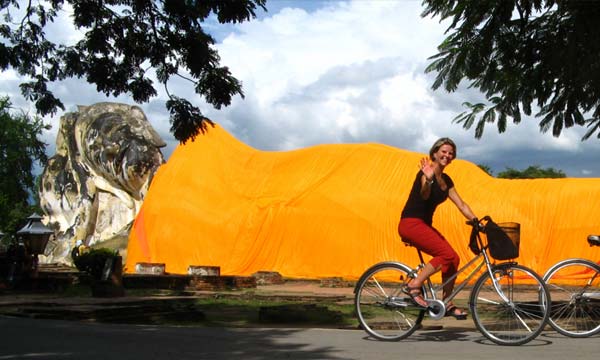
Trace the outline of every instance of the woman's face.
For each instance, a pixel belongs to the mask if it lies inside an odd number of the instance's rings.
[[[439,148],[437,152],[434,153],[434,161],[438,163],[443,166],[447,166],[451,163],[455,156],[454,148],[451,145],[445,144]]]

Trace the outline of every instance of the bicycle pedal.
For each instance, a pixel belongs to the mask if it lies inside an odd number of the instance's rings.
[[[428,313],[429,317],[435,320],[439,320],[443,318],[445,314],[445,304],[440,300],[437,299],[433,300],[427,300],[427,301],[429,305],[427,309],[428,309]]]

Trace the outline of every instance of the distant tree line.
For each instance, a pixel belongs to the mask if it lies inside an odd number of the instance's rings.
[[[503,171],[499,172],[496,176],[497,178],[512,179],[525,179],[548,178],[565,178],[566,174],[562,170],[558,169],[554,169],[553,167],[543,168],[538,165],[528,166],[525,170],[520,170],[508,167]],[[481,169],[491,176],[494,176],[493,172],[489,166],[482,164],[477,164]]]

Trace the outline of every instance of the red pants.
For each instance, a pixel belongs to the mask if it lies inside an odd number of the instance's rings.
[[[441,233],[420,219],[414,218],[404,218],[399,222],[398,231],[403,241],[408,243],[425,253],[433,257],[429,263],[436,269],[441,266],[442,276],[444,280],[450,277],[456,273],[461,259]]]

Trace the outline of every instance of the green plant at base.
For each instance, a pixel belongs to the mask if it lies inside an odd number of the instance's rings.
[[[85,272],[89,274],[95,279],[100,279],[106,263],[107,259],[114,258],[118,256],[118,252],[114,250],[106,248],[99,248],[97,249],[92,249],[76,256],[73,260],[76,267],[79,271]]]

